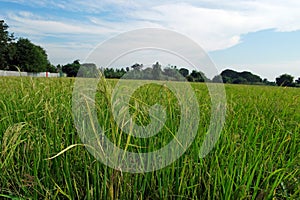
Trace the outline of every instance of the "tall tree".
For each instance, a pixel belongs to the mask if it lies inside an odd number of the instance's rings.
[[[239,76],[244,79],[247,81],[245,82],[252,83],[257,83],[262,82],[262,78],[257,75],[255,75],[250,72],[245,71],[240,73],[239,72]]]
[[[282,74],[282,75],[276,78],[276,84],[279,86],[293,86],[293,83],[294,77],[288,74]]]
[[[162,73],[161,64],[160,66],[159,62],[157,62],[153,65],[152,72],[152,78],[155,80],[160,80],[161,78]]]
[[[70,63],[63,66],[62,67],[62,71],[67,74],[68,77],[76,77],[81,65],[80,64],[79,60],[75,60],[74,62],[70,64]]]
[[[9,34],[8,30],[9,26],[3,21],[5,20],[0,20],[0,69],[7,69],[10,64],[9,62],[13,59],[14,47],[13,49],[12,43],[15,39],[13,35],[14,34]]]
[[[262,81],[261,77],[260,77],[257,75],[255,75],[250,72],[245,71],[243,72],[237,72],[233,70],[227,69],[221,73],[222,78],[224,83],[233,83],[237,84],[250,83],[261,83]]]
[[[168,80],[173,80],[180,81],[184,81],[184,78],[183,78],[181,73],[179,72],[177,68],[170,66],[172,67],[167,67],[163,69],[163,75],[166,76],[162,79],[165,80],[165,79]]]
[[[17,70],[17,66],[21,71],[32,72],[37,72],[48,71],[55,72],[56,70],[54,66],[52,66],[48,60],[46,52],[43,48],[34,44],[28,39],[20,38],[16,43],[13,34],[9,34],[8,30],[9,26],[3,21],[5,20],[0,20],[0,69],[13,70]]]
[[[13,59],[12,64],[19,67],[21,71],[32,72],[38,72],[47,71],[47,69],[51,68],[50,62],[48,60],[46,52],[43,48],[34,44],[28,39],[20,38],[15,45],[16,49],[16,52]]]
[[[183,77],[187,77],[189,74],[189,70],[185,68],[181,68],[180,67],[179,72]]]
[[[209,80],[205,75],[204,73],[199,71],[193,70],[190,75],[193,79],[194,82],[204,82]]]
[[[143,67],[143,64],[140,64],[136,63],[130,67],[134,70],[140,71]],[[129,70],[128,69],[128,71],[129,71]]]

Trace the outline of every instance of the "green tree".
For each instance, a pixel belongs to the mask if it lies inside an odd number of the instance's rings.
[[[276,84],[279,86],[293,86],[293,83],[294,77],[288,74],[282,74],[282,75],[276,78]]]
[[[126,74],[126,70],[125,72],[124,68],[120,68],[122,69],[116,69],[115,72],[115,77],[113,77],[119,79],[122,78],[122,76]]]
[[[189,82],[193,82],[194,80],[192,76],[190,75],[189,74],[186,78],[187,81]]]
[[[162,71],[161,66],[159,63],[160,62],[156,62],[152,67],[153,68],[152,71],[152,78],[155,80],[160,80],[162,75]]]
[[[184,78],[180,73],[179,71],[176,67],[170,66],[172,67],[167,67],[163,69],[162,78],[164,80],[182,81],[186,80]]]
[[[140,71],[143,67],[143,64],[140,64],[136,63],[130,67],[134,70]]]
[[[70,64],[70,63],[63,66],[62,67],[62,71],[67,74],[68,77],[76,77],[81,65],[80,64],[79,60],[75,60],[74,62]]]
[[[185,68],[181,68],[180,67],[179,72],[183,77],[187,77],[189,74],[189,70]]]
[[[44,72],[51,68],[51,64],[48,60],[46,52],[43,48],[34,44],[28,39],[20,38],[15,45],[16,50],[15,54],[13,58],[12,64],[19,67],[21,71],[32,72]]]
[[[115,73],[113,68],[105,68],[102,70],[105,77],[108,78],[113,78],[114,77],[114,73]]]
[[[130,67],[134,70],[129,71],[128,69],[127,74],[128,75],[127,78],[134,79],[142,79],[142,75],[143,76],[141,72],[142,68],[144,67],[143,64],[141,64],[136,63]]]
[[[221,73],[222,78],[224,83],[232,83],[233,81],[233,79],[235,79],[239,77],[239,76],[238,72],[237,72],[233,70],[227,69],[222,72]]]
[[[8,69],[10,62],[13,58],[13,53],[14,55],[15,50],[12,44],[15,39],[13,35],[14,34],[9,34],[8,30],[9,26],[3,21],[5,20],[0,20],[0,69]]]
[[[203,72],[198,71],[194,70],[193,70],[190,75],[193,79],[194,82],[203,82],[208,81],[208,79]]]
[[[239,77],[240,77],[246,80],[246,82],[251,83],[258,83],[262,82],[262,78],[257,75],[255,75],[250,72],[245,71],[240,73],[239,72]]]
[[[264,78],[262,82],[263,82],[263,84],[271,86],[276,86],[276,83],[274,82],[267,81],[269,80],[266,78]]]
[[[11,70],[17,70],[17,66],[21,71],[32,72],[40,72],[45,71],[56,72],[56,68],[49,63],[48,58],[45,50],[41,47],[34,44],[28,39],[20,38],[16,43],[13,34],[9,34],[8,30],[9,26],[3,21],[5,20],[0,20],[0,69]]]
[[[248,83],[247,79],[246,79],[242,77],[240,77],[233,79],[233,82],[231,83],[236,84],[244,84]]]
[[[53,65],[49,64],[46,69],[47,72],[53,73],[57,73],[58,71],[58,69]]]
[[[233,70],[227,69],[221,73],[221,75],[224,83],[245,84],[246,83],[261,83],[262,81],[261,77],[260,77],[257,75],[255,75],[250,72],[245,71],[243,72],[237,72]]]

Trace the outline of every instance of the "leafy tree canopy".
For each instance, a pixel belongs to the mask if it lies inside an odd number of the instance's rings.
[[[9,27],[4,21],[5,20],[0,20],[0,69],[7,69],[8,64],[9,66],[9,61],[12,60],[12,53],[14,52],[12,46],[11,48],[11,43],[15,40],[14,36],[7,31]]]
[[[55,67],[51,65],[48,59],[46,52],[43,48],[32,43],[29,39],[21,38],[16,42],[13,34],[9,34],[8,30],[9,26],[3,21],[5,20],[0,20],[0,69],[11,70],[17,70],[17,66],[21,71],[32,72],[38,72],[49,71],[54,72],[56,71]]]
[[[62,66],[62,71],[67,74],[68,77],[76,77],[81,65],[80,66],[79,60],[75,60],[75,61],[72,62],[74,63],[65,64],[67,65]]]
[[[249,83],[261,83],[262,81],[261,77],[260,77],[257,75],[255,75],[250,72],[245,71],[243,72],[237,72],[233,70],[228,69],[226,70],[225,70],[220,74],[222,78],[224,83],[244,84]]]
[[[51,69],[51,65],[49,61],[48,60],[47,55],[44,49],[41,47],[34,44],[28,39],[26,39],[20,38],[15,45],[16,51],[15,49],[15,54],[13,58],[12,64],[19,67],[21,71],[32,72],[40,72],[47,71],[47,69]]]
[[[294,78],[294,77],[288,74],[282,74],[282,75],[276,78],[276,84],[279,86],[294,86],[293,82]]]
[[[181,68],[180,67],[179,72],[183,77],[187,77],[189,74],[189,70],[185,68]]]

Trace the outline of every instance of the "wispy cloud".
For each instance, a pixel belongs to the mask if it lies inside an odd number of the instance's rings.
[[[69,20],[65,21],[61,19],[55,20],[47,18],[28,12],[19,12],[18,14],[12,13],[8,14],[9,19],[14,22],[15,30],[32,34],[98,34],[100,33],[105,35],[109,33],[114,32],[114,30],[99,26],[92,25],[89,23],[78,23],[78,21]]]
[[[65,45],[76,44],[70,46],[69,51],[76,53],[76,48],[82,43],[91,45],[95,45],[119,33],[139,28],[152,27],[159,27],[174,30],[188,36],[200,44],[205,50],[210,51],[225,49],[241,43],[241,36],[251,32],[256,32],[261,30],[272,29],[279,31],[291,31],[300,30],[300,1],[290,0],[283,1],[279,0],[262,0],[258,1],[250,0],[187,0],[183,2],[178,0],[144,1],[126,0],[76,0],[78,1],[64,0],[59,1],[51,0],[2,0],[2,2],[16,3],[25,6],[25,8],[12,10],[0,8],[1,13],[0,18],[4,17],[10,23],[12,31],[20,35],[30,35],[30,38],[35,38],[38,43],[45,45],[45,48],[53,54],[58,55],[62,52],[66,51]],[[61,39],[54,49],[55,43],[47,41],[46,37],[50,36],[56,37]],[[30,8],[41,8],[45,10],[40,12],[31,10]],[[84,50],[80,49],[77,55],[82,55]],[[52,60],[62,60],[54,57],[52,56]]]
[[[208,50],[215,50],[227,48],[240,43],[240,35],[261,30],[273,28],[279,31],[292,31],[300,29],[299,13],[300,3],[292,0],[288,0],[284,2],[278,0],[272,1],[268,0],[256,1],[245,0],[223,1],[209,0],[195,1],[185,1],[188,3],[180,3],[172,1],[152,1],[148,2],[116,0],[109,1],[87,0],[72,1],[68,0],[59,1],[33,0],[13,0],[13,2],[35,6],[48,7],[53,7],[68,11],[82,11],[84,17],[82,22],[74,21],[56,16],[49,19],[49,13],[44,17],[22,12],[18,14],[10,14],[9,18],[19,23],[18,27],[35,34],[42,33],[100,34],[105,35],[117,32],[120,32],[142,27],[163,27],[172,29],[188,35],[204,46]],[[103,16],[96,15],[107,11],[107,13]],[[20,24],[23,23],[24,27]]]

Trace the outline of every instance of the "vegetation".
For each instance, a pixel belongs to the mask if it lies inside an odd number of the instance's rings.
[[[254,83],[261,83],[262,81],[262,79],[257,75],[255,75],[249,72],[235,72],[237,71],[226,69],[228,70],[225,70],[220,74],[222,78],[224,83],[245,84],[248,83],[256,84]]]
[[[295,84],[293,80],[294,80],[294,76],[293,78],[292,76],[287,74],[284,74],[280,76],[281,77],[276,78],[276,84],[279,86],[295,86]]]
[[[32,43],[29,39],[19,38],[17,42],[15,42],[16,39],[12,33],[11,35],[8,31],[9,26],[2,20],[0,20],[0,70],[10,70],[15,71],[17,70],[29,72],[58,72],[58,71],[66,73],[68,77],[74,77],[78,76],[93,77],[93,76],[97,70],[97,66],[93,64],[80,64],[79,59],[62,66],[60,65],[54,66],[48,61],[48,57],[46,52],[43,48]],[[162,67],[158,61],[151,67],[144,68],[143,64],[136,63],[130,67],[122,68],[103,68],[101,69],[106,78],[121,79],[127,72],[132,71],[131,75],[133,79],[169,80],[182,81],[182,76],[183,77],[190,82],[221,82],[235,84],[247,84],[279,86],[300,87],[300,76],[294,83],[294,77],[288,74],[284,74],[276,78],[276,82],[270,82],[266,79],[263,79],[259,76],[246,71],[242,72],[237,72],[233,70],[227,69],[222,72],[211,80],[207,78],[203,72],[194,70],[190,73],[188,69],[184,68],[178,68],[175,66]],[[80,67],[85,68],[86,73],[77,75]]]
[[[29,72],[41,72],[45,71],[52,72],[56,72],[56,68],[49,63],[46,52],[43,48],[32,43],[29,39],[19,38],[16,43],[14,36],[7,31],[8,27],[2,19],[0,22],[0,70],[2,69],[15,71],[19,70]]]
[[[169,80],[182,81],[184,77],[187,81],[192,82],[207,82],[222,83],[239,84],[262,85],[277,86],[300,87],[300,77],[294,82],[294,78],[290,75],[284,74],[276,78],[276,82],[271,82],[266,79],[263,79],[259,76],[246,71],[242,72],[235,72],[237,71],[227,69],[221,72],[221,74],[216,76],[211,80],[205,76],[204,72],[194,70],[190,73],[188,69],[184,68],[179,69],[175,66],[167,67],[163,68],[157,61],[152,67],[144,68],[143,64],[134,64],[131,68],[127,67],[126,70],[124,68],[118,69],[110,68],[106,68],[102,69],[103,73],[106,78],[120,79],[128,72],[132,69],[133,73],[131,73],[132,79],[140,79],[149,80],[147,79],[156,80]]]
[[[90,155],[83,145],[74,126],[71,105],[74,79],[18,78],[0,77],[0,170],[0,198],[19,199],[273,199],[297,199],[300,195],[300,151],[299,147],[300,139],[300,94],[298,89],[293,88],[235,85],[225,85],[227,96],[227,114],[226,123],[221,135],[214,149],[204,158],[199,158],[199,151],[201,142],[208,127],[210,116],[210,99],[205,84],[197,83],[190,83],[196,94],[201,111],[198,134],[192,145],[182,157],[167,167],[155,172],[136,174],[125,173],[107,167]],[[140,150],[147,151],[158,148],[173,138],[171,134],[164,129],[160,133],[156,144],[140,139],[128,138],[129,136],[121,132],[113,121],[109,105],[109,97],[116,81],[110,80],[106,82],[100,82],[96,101],[99,121],[106,131],[106,135],[117,145],[122,147],[126,144],[130,144],[131,150],[136,151]],[[150,84],[142,87],[134,93],[130,106],[138,121],[148,120],[147,107],[155,102],[161,103],[167,110],[166,128],[175,132],[179,124],[177,102],[173,94],[160,86]]]
[[[3,21],[5,20],[0,20],[0,69],[2,69],[7,66],[9,61],[11,61],[13,56],[12,43],[15,39],[13,35],[14,34],[9,34],[7,30],[8,29],[8,25]]]
[[[62,72],[66,73],[68,77],[76,77],[78,72],[80,68],[80,64],[79,60],[75,60],[72,64],[67,64],[63,66],[62,67]]]

